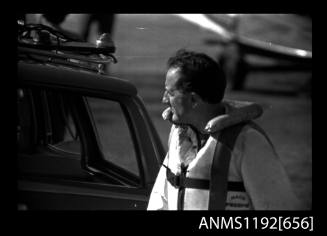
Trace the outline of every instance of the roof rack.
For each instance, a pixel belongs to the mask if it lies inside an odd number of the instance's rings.
[[[54,63],[72,66],[98,72],[99,73],[104,73],[105,64],[113,63],[117,63],[117,60],[113,54],[116,48],[109,34],[105,33],[100,36],[96,44],[89,43],[72,36],[53,28],[40,24],[26,24],[22,21],[18,21],[18,54],[20,58],[28,58],[45,63]]]

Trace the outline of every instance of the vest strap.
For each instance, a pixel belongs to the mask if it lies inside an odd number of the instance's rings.
[[[210,188],[210,181],[208,180],[195,178],[191,178],[187,177],[183,179],[181,175],[175,175],[168,167],[164,165],[166,168],[167,179],[170,183],[172,185],[177,188],[189,188],[200,189],[209,190]],[[243,182],[233,181],[228,181],[227,186],[227,190],[230,191],[245,192],[245,188]]]
[[[225,208],[227,193],[227,189],[229,166],[231,157],[231,153],[233,149],[236,139],[242,129],[246,123],[240,123],[240,124],[229,127],[223,130],[218,138],[217,143],[214,154],[213,161],[211,169],[211,177],[210,186],[209,203],[208,210],[224,210]]]
[[[205,189],[209,190],[209,180],[194,178],[185,177],[182,175],[176,175],[173,173],[171,171],[166,165],[166,171],[167,179],[174,187],[179,188],[188,188]]]

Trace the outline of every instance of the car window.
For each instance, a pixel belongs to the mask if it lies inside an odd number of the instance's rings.
[[[114,101],[91,97],[87,97],[87,99],[99,137],[99,141],[102,147],[103,153],[106,160],[126,169],[134,174],[139,175],[136,155],[132,137],[126,118],[121,105],[118,102]]]
[[[80,155],[81,153],[81,148],[80,141],[74,121],[73,122],[71,107],[64,100],[64,95],[49,91],[47,94],[47,101],[49,109],[49,114],[51,129],[51,138],[48,144],[60,151],[68,152],[73,154]]]
[[[71,108],[64,100],[64,95],[56,92],[38,89],[27,89],[19,88],[17,91],[17,107],[18,111],[17,132],[17,140],[19,152],[34,153],[41,148],[49,148],[53,151],[59,154],[65,153],[80,156],[81,150],[80,140],[74,123],[71,114]]]
[[[25,153],[33,152],[37,141],[36,138],[37,137],[36,130],[36,119],[33,107],[32,97],[30,91],[22,89],[17,89],[17,143],[17,147],[20,152],[27,152]]]

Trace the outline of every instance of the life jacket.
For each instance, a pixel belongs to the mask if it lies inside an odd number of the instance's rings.
[[[239,201],[244,201],[247,196],[245,193],[246,191],[243,182],[236,182],[228,181],[228,174],[232,152],[237,138],[240,132],[246,124],[260,133],[264,136],[271,146],[273,151],[275,151],[274,147],[271,141],[268,136],[261,127],[252,121],[248,121],[224,129],[221,134],[218,138],[219,141],[216,147],[212,164],[211,172],[210,185],[209,210],[221,210],[226,209],[226,205],[228,207],[236,208],[244,206],[245,207],[251,207],[244,204],[236,202],[231,199],[226,202],[228,192],[239,192],[233,195],[234,198],[240,198]]]
[[[200,168],[205,170],[201,171],[204,174],[210,170],[210,179],[187,177],[188,166],[181,164],[181,171],[177,175],[172,172],[168,166],[166,166],[166,174],[168,182],[173,186],[179,190],[178,197],[177,210],[184,210],[185,194],[186,189],[193,189],[194,193],[203,190],[209,190],[209,201],[208,210],[224,210],[228,191],[240,192],[245,193],[245,189],[242,182],[228,182],[228,173],[232,149],[235,141],[240,131],[246,123],[242,123],[225,129],[216,137],[214,137],[208,142],[216,142],[213,155],[205,155],[206,151],[210,152],[210,147],[204,147],[204,154],[206,157],[199,161],[198,165],[196,165],[189,171],[188,176],[191,176],[194,170],[198,173]],[[199,202],[202,198],[198,198]],[[214,157],[211,160],[210,156]]]
[[[178,195],[176,201],[178,210],[195,210],[203,210],[207,209],[212,210],[237,209],[251,209],[251,204],[242,181],[228,181],[230,161],[234,144],[240,132],[245,125],[249,125],[253,128],[257,129],[259,132],[264,133],[260,128],[248,119],[249,117],[253,118],[261,115],[261,111],[259,110],[254,114],[239,116],[235,120],[227,119],[216,120],[207,128],[211,130],[210,136],[206,143],[193,158],[188,164],[180,163],[180,169],[171,170],[170,166],[179,166],[174,163],[178,158],[172,156],[176,150],[173,146],[169,147],[167,162],[162,165],[166,168],[166,178],[169,183],[167,192],[168,198]],[[181,127],[176,127],[172,130],[169,142],[179,142],[173,138],[181,135],[180,132],[189,132]],[[184,154],[186,157],[192,153]],[[234,124],[240,120],[243,122]],[[187,144],[182,144],[179,146],[184,146]],[[189,146],[188,150],[193,150]],[[246,110],[251,112],[251,109]]]
[[[169,149],[152,189],[147,210],[175,210],[179,209],[188,210],[289,210],[297,210],[304,209],[302,203],[293,191],[291,182],[271,141],[262,129],[252,121],[261,115],[263,110],[259,105],[247,102],[230,101],[232,102],[225,102],[226,108],[225,114],[217,116],[208,122],[204,131],[210,135],[204,145],[199,145],[197,134],[190,126],[173,124],[169,138]],[[169,117],[169,110],[165,110],[162,118]]]

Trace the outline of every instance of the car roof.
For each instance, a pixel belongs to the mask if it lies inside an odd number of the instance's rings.
[[[18,72],[18,79],[26,83],[47,84],[56,87],[68,87],[92,91],[93,90],[106,92],[110,92],[127,95],[133,96],[137,95],[137,90],[135,86],[128,81],[114,77],[103,74],[96,73],[73,68],[53,65],[49,64],[45,64],[33,63],[23,61],[19,61],[17,70]]]

